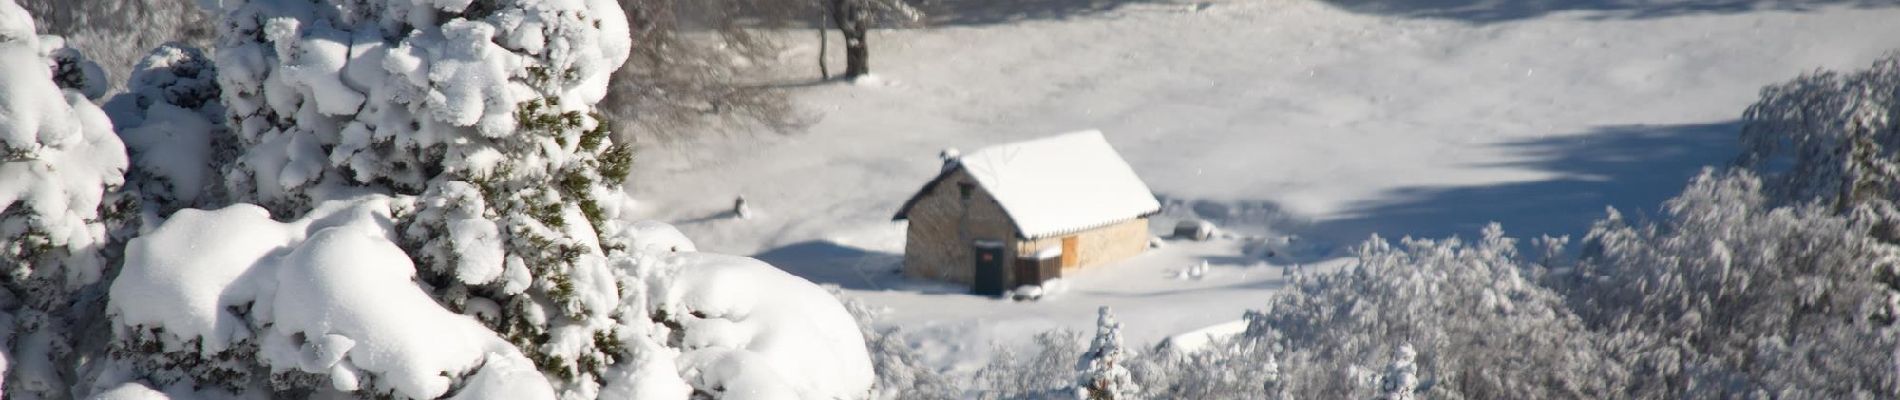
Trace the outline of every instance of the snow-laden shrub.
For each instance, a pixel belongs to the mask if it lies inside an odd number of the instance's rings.
[[[264,386],[281,395],[356,391],[399,398],[428,399],[456,393],[478,393],[496,398],[554,399],[553,390],[524,355],[474,319],[445,310],[412,282],[416,270],[395,242],[388,198],[328,202],[298,220],[280,224],[261,208],[244,203],[214,211],[187,209],[129,245],[124,269],[110,288],[109,312],[114,316],[115,341],[109,352],[121,368],[92,383],[102,390],[136,378],[155,386],[206,385],[240,393]]]
[[[1879,277],[1893,273],[1900,252],[1874,235],[1874,224],[1835,213],[1827,204],[1773,205],[1758,179],[1744,171],[1721,173],[1708,170],[1667,203],[1660,222],[1630,223],[1613,211],[1589,230],[1582,258],[1539,283],[1523,276],[1543,273],[1545,265],[1524,260],[1494,224],[1474,247],[1458,241],[1405,240],[1401,249],[1376,239],[1362,248],[1358,266],[1333,274],[1300,278],[1264,312],[1252,314],[1246,339],[1278,355],[1283,387],[1296,398],[1355,392],[1365,397],[1536,398],[1613,397],[1652,398],[1886,398],[1900,394],[1892,368],[1900,337],[1893,324],[1900,301]]]
[[[1900,395],[1900,379],[1893,372],[1895,354],[1900,354],[1900,331],[1892,323],[1900,313],[1900,298],[1877,277],[1892,273],[1900,262],[1900,248],[1876,239],[1869,224],[1836,214],[1822,203],[1772,207],[1761,181],[1747,172],[1703,172],[1679,196],[1665,203],[1666,218],[1657,223],[1633,224],[1614,212],[1593,227],[1570,296],[1574,308],[1592,326],[1609,334],[1606,348],[1628,368],[1633,378],[1626,392],[1637,397],[1891,398]]]
[[[1414,350],[1415,394],[1421,397],[1474,398],[1585,398],[1613,396],[1629,374],[1598,356],[1595,338],[1567,308],[1558,294],[1525,277],[1539,266],[1519,256],[1515,240],[1505,237],[1500,226],[1488,225],[1479,241],[1469,244],[1457,238],[1439,240],[1405,239],[1397,246],[1376,237],[1360,247],[1357,265],[1332,274],[1299,277],[1262,312],[1248,314],[1250,325],[1244,340],[1278,354],[1280,385],[1294,398],[1337,397],[1349,392],[1360,399],[1384,395],[1380,377],[1395,351],[1408,344]],[[1258,382],[1263,391],[1269,382]]]
[[[995,348],[993,359],[972,377],[978,397],[984,399],[1020,399],[1075,398],[1073,387],[1076,380],[1075,368],[1081,356],[1087,349],[1082,343],[1083,338],[1079,333],[1060,329],[1038,333],[1034,338],[1034,352],[1026,357],[1020,356],[1013,349]]]
[[[875,376],[870,399],[948,400],[962,398],[962,389],[951,381],[947,376],[924,362],[916,349],[912,348],[909,334],[898,326],[879,328],[879,320],[887,310],[873,307],[846,296],[836,286],[826,286],[827,290],[841,301],[846,309],[854,318],[864,339]]]
[[[628,353],[637,360],[615,370],[632,375],[609,380],[602,398],[638,398],[664,388],[662,399],[681,397],[655,382],[685,382],[693,394],[725,399],[837,399],[864,398],[875,379],[863,339],[850,313],[826,290],[772,266],[750,258],[691,252],[665,252],[618,260],[614,268],[630,295],[620,300],[621,312],[630,323],[614,328],[619,343],[644,350]],[[639,368],[646,362],[675,365],[676,370]],[[671,361],[662,356],[677,354]]]
[[[36,37],[33,21],[23,8],[9,0],[0,2],[0,341],[6,352],[0,363],[5,388],[0,397],[20,399],[67,398],[78,359],[74,350],[86,317],[82,315],[96,284],[109,273],[111,236],[124,220],[122,210],[128,207],[116,193],[128,161],[107,117],[82,92],[90,82],[83,78],[91,63],[57,39]],[[54,74],[79,72],[77,77]]]
[[[310,396],[345,393],[379,397],[425,399],[452,395],[510,399],[555,398],[558,382],[482,321],[493,321],[500,306],[473,298],[460,314],[445,308],[414,282],[418,270],[398,245],[395,211],[415,207],[411,199],[378,196],[326,202],[296,221],[276,222],[263,208],[243,203],[215,211],[184,209],[129,246],[125,266],[110,292],[114,334],[109,361],[96,368],[83,394],[147,390],[209,390],[185,396]],[[625,297],[613,299],[616,315],[627,316],[595,340],[619,346],[608,349],[618,362],[604,366],[600,389],[586,398],[683,398],[696,394],[729,399],[766,398],[827,399],[862,398],[873,379],[862,339],[844,308],[823,289],[753,259],[669,250],[682,244],[659,242],[614,262],[607,278],[627,288]],[[649,237],[667,238],[660,226],[639,223]]]
[[[1281,374],[1281,366],[1274,352],[1263,346],[1254,346],[1252,340],[1215,339],[1200,349],[1186,352],[1158,351],[1132,357],[1129,370],[1143,390],[1143,397],[1153,399],[1287,399],[1289,395]]]
[[[133,165],[127,174],[127,187],[139,194],[147,225],[152,225],[180,209],[213,207],[228,204],[222,190],[222,172],[232,164],[237,151],[233,138],[224,124],[225,112],[211,59],[198,49],[176,45],[165,45],[152,50],[134,69],[124,92],[112,98],[104,107],[125,143]]]

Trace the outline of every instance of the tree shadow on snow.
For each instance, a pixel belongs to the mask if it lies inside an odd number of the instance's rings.
[[[1560,175],[1550,179],[1472,187],[1424,187],[1400,189],[1386,194],[1385,199],[1356,205],[1349,214],[1355,217],[1317,222],[1307,234],[1342,246],[1359,243],[1375,232],[1390,240],[1404,236],[1435,238],[1457,235],[1472,239],[1490,221],[1500,222],[1508,235],[1519,238],[1570,235],[1575,242],[1594,220],[1603,217],[1606,205],[1629,215],[1655,215],[1662,202],[1680,193],[1685,184],[1705,166],[1724,166],[1737,152],[1737,121],[1703,124],[1606,126],[1585,134],[1497,144],[1513,154],[1528,155],[1523,161],[1477,165],[1472,167],[1528,169]]]
[[[926,24],[931,26],[968,25],[990,25],[1032,20],[1059,20],[1111,12],[1132,4],[1146,3],[1167,5],[1183,11],[1191,11],[1206,7],[1207,3],[1179,0],[926,0],[919,8],[925,12]]]
[[[1558,12],[1584,12],[1587,19],[1648,19],[1710,14],[1731,14],[1758,11],[1809,11],[1826,7],[1878,8],[1900,6],[1900,1],[1888,0],[1323,0],[1345,10],[1357,13],[1413,18],[1444,19],[1476,24],[1500,23],[1541,17]]]
[[[873,251],[821,240],[813,240],[775,248],[752,256],[773,265],[782,270],[821,285],[828,284],[851,290],[901,290],[932,294],[967,294],[967,288],[946,283],[926,282],[907,279],[901,273],[903,255]]]

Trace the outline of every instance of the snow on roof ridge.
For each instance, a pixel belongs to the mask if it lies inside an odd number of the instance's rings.
[[[1141,217],[1159,210],[1160,205],[1146,185],[1098,130],[1085,130],[1023,141],[990,146],[961,156],[958,163],[991,194],[1016,224],[1019,232],[1024,238],[1037,238],[1089,229]]]

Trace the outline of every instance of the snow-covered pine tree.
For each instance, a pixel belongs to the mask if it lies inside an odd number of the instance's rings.
[[[106,117],[82,92],[96,89],[85,71],[98,69],[57,39],[37,36],[31,15],[11,0],[0,0],[0,113],[8,116],[0,120],[0,342],[5,346],[3,397],[12,399],[69,398],[79,358],[74,351],[85,316],[73,310],[86,307],[84,293],[95,293],[110,267],[109,236],[125,219],[124,208],[134,206],[116,195],[128,160]],[[56,80],[55,72],[63,72],[66,79]]]
[[[1110,309],[1105,306],[1098,310],[1097,332],[1088,349],[1077,362],[1077,374],[1076,390],[1079,398],[1091,400],[1122,400],[1139,398],[1140,390],[1126,366],[1128,355],[1123,348],[1120,322],[1116,321]]]
[[[238,152],[234,138],[225,127],[225,110],[220,98],[213,61],[199,49],[169,43],[154,49],[135,66],[125,92],[112,98],[104,107],[126,145],[133,167],[127,173],[127,188],[140,196],[145,226],[155,227],[162,219],[183,208],[217,208],[230,204],[222,190],[222,172],[231,167]]]
[[[216,3],[221,16],[216,55],[217,77],[238,144],[244,151],[223,178],[236,200],[260,204],[280,220],[300,217],[322,199],[363,191],[419,196],[395,215],[405,248],[416,262],[420,279],[451,309],[477,314],[535,362],[565,392],[587,398],[598,389],[603,371],[622,356],[614,318],[622,292],[607,261],[616,224],[609,224],[624,204],[620,186],[630,171],[631,147],[615,142],[593,106],[604,96],[609,75],[625,61],[630,46],[625,17],[613,0],[477,0],[420,2],[405,0],[235,0]]]

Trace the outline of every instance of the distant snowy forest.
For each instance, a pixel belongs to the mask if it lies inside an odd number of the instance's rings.
[[[14,399],[287,398],[701,399],[1572,398],[1900,398],[1900,64],[1896,55],[1857,71],[1810,73],[1767,88],[1742,115],[1741,155],[1694,178],[1651,219],[1608,210],[1582,237],[1513,238],[1495,224],[1475,238],[1371,238],[1356,248],[1357,263],[1336,273],[1302,274],[1270,303],[1247,315],[1247,332],[1198,351],[1150,350],[1122,340],[1123,323],[1104,307],[1095,332],[1045,331],[1035,353],[1005,353],[971,376],[947,374],[923,364],[900,328],[877,326],[878,312],[755,259],[698,252],[675,228],[622,217],[632,203],[622,189],[637,157],[633,143],[708,127],[709,117],[786,128],[798,124],[783,94],[740,84],[773,45],[740,25],[761,15],[792,15],[852,1],[488,0],[130,0],[122,1],[0,0],[0,289],[1,397]],[[905,3],[865,0],[861,10],[912,13]]]

